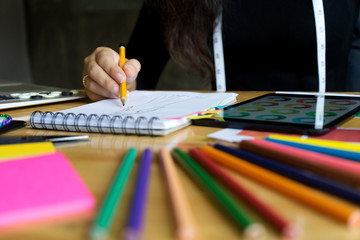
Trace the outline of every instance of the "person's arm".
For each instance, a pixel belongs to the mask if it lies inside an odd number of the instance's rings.
[[[136,85],[136,89],[144,90],[155,89],[160,76],[165,66],[169,59],[169,54],[166,47],[163,35],[163,27],[161,19],[155,10],[144,4],[141,10],[135,27],[128,44],[127,49],[127,57],[138,59],[141,62],[142,68],[137,78]]]

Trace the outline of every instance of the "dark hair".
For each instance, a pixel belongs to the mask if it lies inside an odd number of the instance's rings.
[[[144,0],[151,7],[157,10],[162,18],[164,26],[164,34],[169,53],[172,59],[179,64],[184,66],[184,58],[198,70],[204,74],[207,68],[209,69],[213,75],[214,71],[212,40],[214,25],[216,19],[223,7],[223,0]]]

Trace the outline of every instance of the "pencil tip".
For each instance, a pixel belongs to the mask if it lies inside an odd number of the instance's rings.
[[[264,237],[266,233],[266,231],[264,227],[260,224],[259,223],[255,223],[250,225],[245,229],[244,234],[244,238],[247,239],[260,239]]]
[[[122,101],[123,106],[125,106],[126,98],[122,97],[123,98],[120,98],[121,103]]]
[[[303,235],[303,231],[302,227],[298,224],[289,224],[282,230],[281,234],[284,240],[294,240],[301,239]]]

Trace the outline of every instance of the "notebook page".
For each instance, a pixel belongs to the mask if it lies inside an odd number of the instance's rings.
[[[99,115],[106,114],[110,116],[119,115],[124,117],[131,116],[135,118],[141,116],[149,118],[153,117],[166,118],[176,118],[184,116],[208,109],[209,108],[230,103],[236,99],[237,94],[233,93],[205,93],[185,92],[163,91],[132,91],[129,96],[125,106],[122,105],[119,99],[108,99],[96,102],[78,107],[61,111],[64,113],[72,113],[76,114],[83,113],[88,115],[93,114],[97,114]]]

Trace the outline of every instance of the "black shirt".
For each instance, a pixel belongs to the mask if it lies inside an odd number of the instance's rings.
[[[225,66],[227,90],[263,90],[314,91],[318,90],[317,57],[315,23],[312,2],[311,0],[230,0],[224,8],[222,25]],[[347,62],[359,9],[359,0],[323,0],[324,4],[326,32],[326,63],[327,91],[345,91],[346,81]],[[137,89],[154,89],[165,65],[170,58],[163,37],[163,26],[158,13],[144,4],[129,42],[127,51],[130,58],[136,58],[143,64],[137,82]]]

